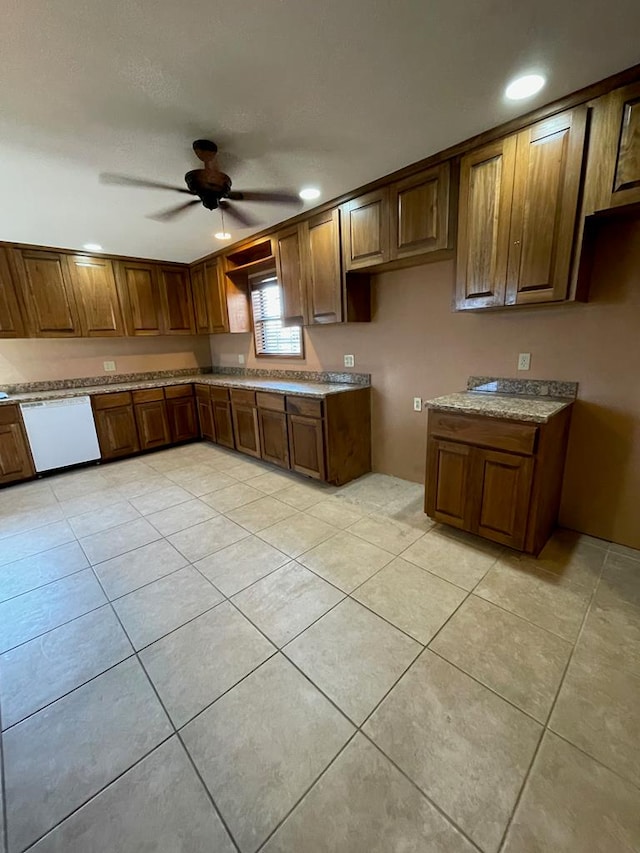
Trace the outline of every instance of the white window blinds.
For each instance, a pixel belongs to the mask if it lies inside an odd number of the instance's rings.
[[[301,328],[297,326],[283,327],[282,321],[281,287],[273,275],[252,285],[251,295],[255,337],[256,352],[260,355],[288,355],[297,356],[302,354],[302,339]]]

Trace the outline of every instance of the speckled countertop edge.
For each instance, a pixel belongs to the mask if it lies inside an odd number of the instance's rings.
[[[425,402],[429,409],[465,414],[475,414],[495,418],[503,418],[538,423],[544,423],[564,409],[573,404],[573,399],[554,399],[547,397],[499,394],[487,392],[476,392],[470,391],[451,394],[429,400]]]

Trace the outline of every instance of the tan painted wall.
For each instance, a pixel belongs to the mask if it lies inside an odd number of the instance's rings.
[[[560,520],[566,526],[635,547],[640,547],[640,221],[605,224],[598,240],[590,303],[475,314],[457,314],[450,311],[454,264],[447,262],[383,274],[373,279],[374,320],[371,324],[323,327],[306,330],[306,362],[255,359],[250,335],[211,336],[213,364],[237,364],[237,353],[244,353],[248,366],[317,369],[341,369],[343,353],[354,353],[357,370],[373,374],[373,469],[420,482],[424,472],[426,415],[412,412],[412,396],[432,397],[464,388],[469,374],[515,376],[518,351],[532,353],[530,378],[578,380],[580,384],[579,399],[574,410]]]
[[[211,365],[209,342],[207,336],[165,337],[57,340],[53,339],[0,340],[0,389],[6,384],[54,379],[100,376],[104,374],[103,361],[113,359],[116,363],[116,373],[127,373],[202,367]]]

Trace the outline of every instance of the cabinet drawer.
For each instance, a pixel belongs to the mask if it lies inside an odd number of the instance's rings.
[[[195,385],[195,393],[197,398],[202,399],[209,400],[211,397],[211,390],[210,386],[206,385]]]
[[[193,396],[193,386],[189,384],[177,385],[165,387],[164,392],[167,399],[187,397]]]
[[[147,389],[135,391],[132,392],[133,403],[136,404],[151,402],[162,401],[164,398],[163,388],[158,388],[154,389]]]
[[[256,392],[256,401],[259,408],[283,412],[285,411],[285,398],[282,394],[262,392]]]
[[[256,393],[257,392],[243,389],[231,389],[230,395],[232,403],[254,406],[256,403]]]
[[[471,415],[462,415],[431,411],[429,415],[429,433],[434,436],[474,445],[528,455],[535,453],[538,426],[500,420],[493,418]]]
[[[132,401],[132,396],[131,392],[117,392],[115,393],[110,393],[97,395],[92,397],[92,403],[94,410],[101,410],[130,405]]]
[[[210,387],[210,395],[212,400],[221,401],[229,401],[229,392],[228,388],[224,387]]]
[[[288,413],[301,415],[309,417],[321,418],[323,415],[323,403],[321,399],[308,398],[297,396],[286,396],[286,409]]]

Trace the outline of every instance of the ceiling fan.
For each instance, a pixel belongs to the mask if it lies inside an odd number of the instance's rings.
[[[232,190],[232,182],[230,177],[219,169],[217,163],[217,145],[210,140],[200,139],[193,142],[193,149],[196,155],[204,164],[204,168],[194,169],[185,174],[186,188],[160,182],[109,173],[104,173],[99,177],[103,183],[171,190],[197,197],[159,212],[148,217],[160,221],[167,222],[180,215],[194,205],[201,203],[209,210],[219,209],[239,226],[252,227],[258,223],[232,203],[242,201],[290,204],[301,204],[297,194],[284,191],[266,191],[248,190],[240,192]]]

